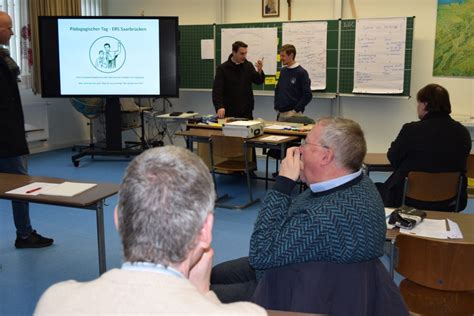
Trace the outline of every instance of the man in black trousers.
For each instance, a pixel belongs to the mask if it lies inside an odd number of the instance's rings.
[[[29,152],[26,140],[24,124],[24,118],[18,85],[20,70],[18,66],[10,56],[9,51],[4,48],[0,48],[0,156],[0,173],[27,174],[27,156]],[[35,248],[46,247],[52,245],[53,239],[43,237],[31,228],[29,212],[29,204],[26,202],[12,201],[14,222],[17,230],[17,237],[15,243],[15,248]],[[8,45],[10,39],[13,34],[12,27],[12,19],[7,13],[0,11],[0,44],[4,45]]]

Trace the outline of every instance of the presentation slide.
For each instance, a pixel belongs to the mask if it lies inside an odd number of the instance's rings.
[[[76,95],[80,94],[89,95],[118,95],[122,94],[147,95],[160,95],[160,77],[159,20],[152,19],[58,19],[58,26],[60,77],[60,90],[63,95]]]

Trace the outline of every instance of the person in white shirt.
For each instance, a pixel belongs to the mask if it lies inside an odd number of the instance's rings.
[[[95,280],[88,282],[66,281],[52,286],[41,297],[35,311],[35,315],[108,314],[220,314],[265,315],[265,310],[251,303],[222,304],[209,288],[213,254],[211,246],[215,192],[213,183],[208,169],[200,158],[183,148],[168,146],[147,150],[131,162],[127,169],[120,189],[118,205],[115,210],[115,222],[122,240],[125,262],[120,269],[112,269]]]

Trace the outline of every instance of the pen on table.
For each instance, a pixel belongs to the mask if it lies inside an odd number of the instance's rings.
[[[41,187],[39,187],[26,191],[27,194],[35,192],[42,189]]]

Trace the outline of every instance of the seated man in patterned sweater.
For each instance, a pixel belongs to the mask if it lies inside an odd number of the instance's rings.
[[[279,175],[272,190],[268,191],[258,216],[250,242],[250,256],[224,263],[214,267],[211,278],[212,288],[223,302],[250,300],[256,287],[257,281],[266,269],[313,261],[324,261],[340,263],[354,263],[373,259],[382,255],[386,228],[383,202],[375,186],[369,178],[361,172],[361,166],[366,153],[366,144],[363,132],[358,124],[352,120],[340,118],[324,118],[319,120],[300,147],[289,148],[286,157],[282,162]],[[295,198],[290,197],[298,177],[310,187]]]

